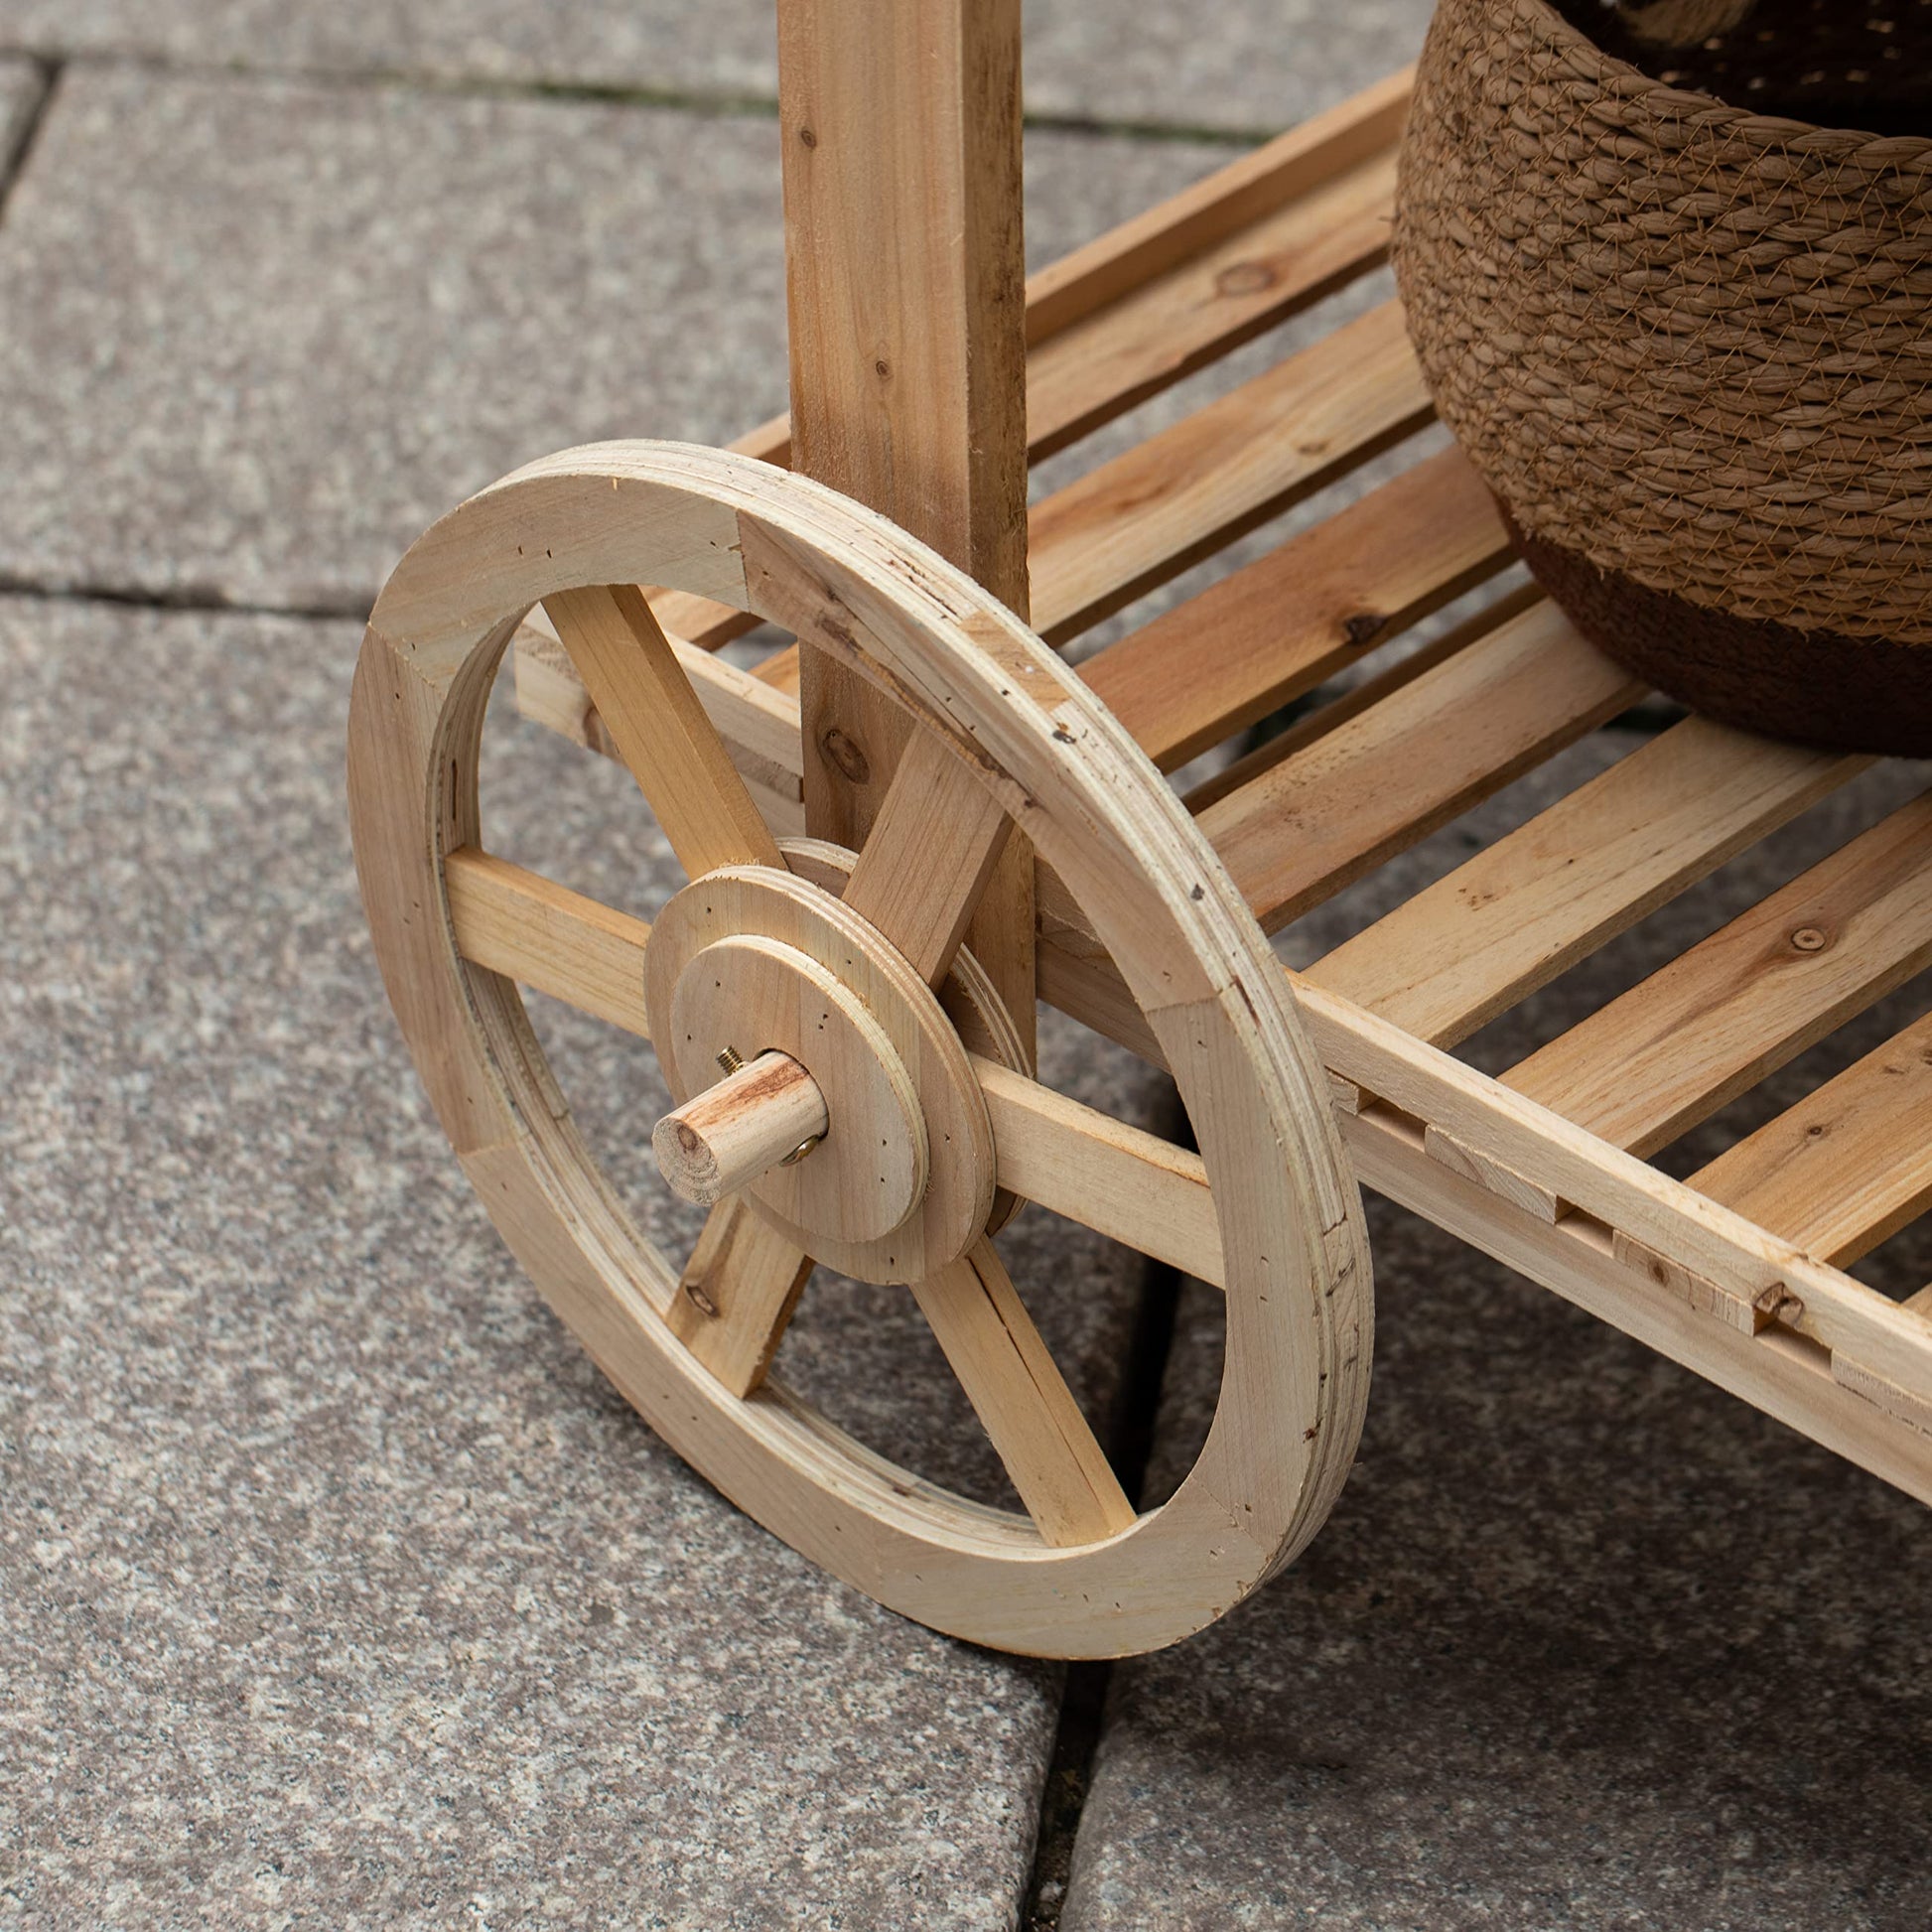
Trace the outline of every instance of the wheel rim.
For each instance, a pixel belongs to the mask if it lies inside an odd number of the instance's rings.
[[[1298,1024],[1282,972],[1224,871],[1155,768],[1086,689],[1023,624],[968,578],[880,518],[812,483],[719,451],[630,442],[568,452],[510,476],[430,529],[401,562],[373,611],[351,704],[349,789],[355,849],[378,958],[403,1031],[448,1136],[513,1253],[628,1401],[698,1471],[798,1550],[892,1607],[949,1633],[1013,1650],[1069,1656],[1126,1654],[1175,1640],[1224,1612],[1308,1542],[1332,1505],[1358,1437],[1370,1354],[1370,1279],[1359,1202],[1328,1114],[1324,1077]],[[463,957],[450,901],[449,856],[482,847],[477,777],[483,704],[505,646],[532,606],[584,588],[642,582],[709,597],[768,620],[854,664],[955,752],[1072,893],[1120,968],[1166,1056],[1195,1125],[1225,1263],[1228,1329],[1219,1405],[1195,1464],[1168,1502],[1091,1541],[1048,1543],[1033,1519],[954,1496],[886,1461],[771,1380],[748,1400],[731,1395],[667,1325],[680,1275],[630,1223],[566,1115],[511,981]]]

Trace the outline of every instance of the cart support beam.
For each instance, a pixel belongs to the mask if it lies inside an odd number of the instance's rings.
[[[865,502],[960,565],[1023,617],[1028,613],[1025,295],[1021,168],[1020,0],[778,0],[779,62],[794,468]],[[816,651],[800,665],[807,829],[856,850],[879,811],[909,732],[905,717],[862,680]],[[1034,1025],[1032,852],[1015,839],[995,869],[968,936],[1031,1047]]]

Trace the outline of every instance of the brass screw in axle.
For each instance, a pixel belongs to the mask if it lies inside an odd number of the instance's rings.
[[[801,1162],[819,1146],[830,1128],[824,1096],[804,1065],[781,1051],[765,1049],[748,1062],[729,1044],[715,1055],[726,1079],[663,1117],[652,1131],[653,1150],[665,1180],[681,1197],[708,1206],[754,1182],[760,1173]]]

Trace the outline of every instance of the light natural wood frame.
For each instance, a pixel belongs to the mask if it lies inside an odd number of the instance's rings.
[[[348,778],[358,867],[383,977],[439,1117],[507,1243],[617,1385],[690,1462],[807,1555],[890,1604],[939,1628],[1014,1650],[1113,1655],[1173,1641],[1220,1614],[1305,1544],[1325,1517],[1353,1456],[1371,1352],[1370,1272],[1358,1196],[1346,1175],[1320,1070],[1258,930],[1183,809],[1125,732],[1020,621],[962,574],[886,523],[818,486],[715,451],[616,443],[533,464],[443,520],[410,550],[376,604],[354,686]],[[807,637],[889,690],[971,769],[1088,910],[1173,1070],[1199,1137],[1225,1263],[1229,1326],[1221,1402],[1197,1463],[1168,1503],[1102,1543],[1050,1550],[1024,1521],[946,1496],[888,1467],[773,1385],[742,1402],[709,1377],[663,1323],[676,1275],[627,1221],[576,1134],[509,980],[465,961],[456,942],[446,860],[481,843],[477,778],[483,707],[501,654],[529,607],[558,591],[635,581],[739,605]]]

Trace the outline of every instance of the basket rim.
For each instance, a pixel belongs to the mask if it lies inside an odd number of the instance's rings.
[[[1828,160],[1862,158],[1867,164],[1932,173],[1932,135],[1883,135],[1855,128],[1834,127],[1787,117],[1756,114],[1713,94],[1667,84],[1606,52],[1547,0],[1501,0],[1539,23],[1546,38],[1564,57],[1582,83],[1594,85],[1645,107],[1660,121],[1694,121],[1713,132],[1744,142],[1765,152],[1795,153]]]

